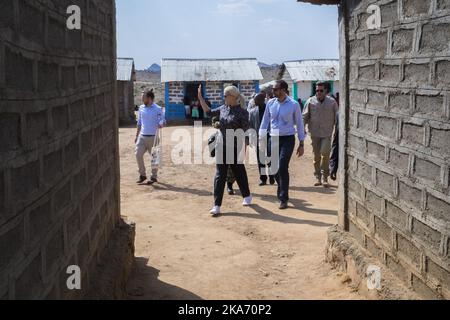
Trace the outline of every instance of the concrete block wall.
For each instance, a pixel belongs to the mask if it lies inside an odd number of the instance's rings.
[[[348,189],[347,198],[348,229],[361,244],[385,264],[408,285],[426,297],[435,298],[442,297],[450,299],[450,141],[450,0],[364,0],[349,2],[347,15],[348,19],[347,51],[349,67],[347,148],[346,153],[348,165],[346,169]],[[367,8],[372,3],[381,7],[382,25],[379,30],[367,30]]]
[[[255,94],[257,89],[254,81],[242,81],[240,84],[240,90],[242,95],[246,98],[246,102],[248,103],[254,94]]]
[[[90,277],[105,246],[120,218],[118,171],[118,120],[115,89],[115,1],[73,0],[1,0],[0,5],[0,242],[0,299],[80,298],[89,288]],[[82,272],[82,292],[68,292],[66,285],[68,265],[80,265]],[[67,7],[73,4],[80,6],[82,11],[82,28],[79,32],[66,29]]]
[[[205,91],[206,89],[206,96],[213,106],[219,106],[223,104],[224,103],[223,94],[223,83],[221,82],[208,82],[207,81]]]
[[[120,124],[135,124],[136,122],[134,98],[134,81],[117,81],[117,89],[118,97],[117,95],[119,115],[119,120]]]
[[[167,84],[165,84],[169,86],[169,103],[172,104],[179,104],[183,105],[184,93],[184,83],[182,82],[172,82]]]

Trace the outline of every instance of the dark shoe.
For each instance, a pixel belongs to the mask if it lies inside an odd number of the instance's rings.
[[[147,180],[147,177],[143,176],[140,176],[138,181],[135,183],[140,184]]]
[[[232,196],[236,194],[235,193],[233,189],[231,189],[227,188],[227,191],[228,195]]]
[[[279,208],[281,210],[289,209],[288,208],[288,202],[281,202]]]
[[[153,184],[158,182],[159,181],[155,178],[151,178],[151,180],[146,183],[149,185],[153,185]]]
[[[270,185],[274,185],[276,182],[275,178],[274,177],[270,177]]]
[[[338,180],[337,179],[337,175],[334,173],[330,175],[330,178],[334,181]]]
[[[329,188],[330,186],[327,178],[324,178],[323,181],[323,185],[325,188]]]
[[[317,178],[316,181],[317,182],[313,185],[317,187],[318,186],[322,186],[322,179],[321,178]]]
[[[267,181],[261,181],[259,185],[260,186],[266,186],[267,185]]]

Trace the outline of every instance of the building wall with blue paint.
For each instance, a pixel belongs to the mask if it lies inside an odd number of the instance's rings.
[[[222,105],[224,100],[223,93],[225,87],[231,85],[235,85],[238,87],[248,103],[254,94],[259,92],[259,81],[248,80],[250,81],[225,81],[203,82],[173,82],[165,83],[165,93],[166,119],[169,121],[177,121],[186,119],[186,113],[184,103],[184,97],[190,94],[190,99],[194,99],[196,98],[192,91],[192,85],[196,86],[202,84],[204,97],[211,102],[213,110],[214,109]]]

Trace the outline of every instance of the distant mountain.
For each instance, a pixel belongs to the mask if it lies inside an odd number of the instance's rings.
[[[161,67],[157,64],[156,63],[152,64],[149,68],[148,67],[145,71],[153,73],[160,73],[161,71]]]
[[[271,68],[270,69],[278,68],[279,66],[279,65],[275,63],[270,65],[263,62],[258,62],[259,67],[262,68],[269,68],[267,69]]]

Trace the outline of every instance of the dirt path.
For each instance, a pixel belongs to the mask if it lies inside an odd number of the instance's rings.
[[[243,209],[241,196],[225,196],[222,217],[212,218],[207,214],[213,203],[212,190],[214,166],[174,166],[169,163],[171,148],[165,147],[165,165],[160,174],[160,183],[154,186],[139,186],[134,183],[137,177],[134,155],[134,129],[120,129],[120,145],[122,184],[122,214],[137,223],[136,251],[137,263],[132,273],[128,288],[130,299],[357,299],[362,298],[342,284],[337,274],[324,261],[324,249],[326,245],[326,230],[337,222],[337,203],[336,188],[327,189],[310,187],[313,183],[311,156],[311,149],[308,144],[305,158],[293,161],[291,167],[292,181],[291,206],[289,210],[281,212],[277,209],[276,186],[258,187],[257,167],[248,167],[251,189],[254,196],[254,207]],[[177,128],[167,128],[164,132],[165,144],[170,143],[171,132]]]

